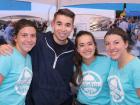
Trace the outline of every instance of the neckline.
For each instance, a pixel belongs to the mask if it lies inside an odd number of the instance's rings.
[[[126,67],[132,63],[136,58],[137,57],[133,57],[129,62],[128,60],[128,64],[127,62],[122,68],[119,68],[119,65],[118,67],[119,71],[124,71]],[[117,64],[118,65],[118,62]]]

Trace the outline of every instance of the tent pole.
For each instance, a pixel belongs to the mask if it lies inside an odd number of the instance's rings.
[[[59,8],[60,10],[60,4],[61,6],[60,1],[61,0],[56,0],[56,12]]]

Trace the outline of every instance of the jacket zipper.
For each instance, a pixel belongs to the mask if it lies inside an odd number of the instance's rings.
[[[55,55],[55,59],[53,65],[53,69],[55,69],[57,62],[58,59],[61,55],[72,52],[75,50],[71,50],[64,52],[57,56],[56,52],[54,50],[48,43],[46,38],[45,38],[47,46],[53,51]]]

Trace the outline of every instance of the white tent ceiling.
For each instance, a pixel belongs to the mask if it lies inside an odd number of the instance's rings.
[[[39,17],[43,19],[46,19],[46,21],[49,17],[49,12],[55,12],[56,8],[55,6],[45,4],[41,3],[32,3],[31,6],[31,11],[27,11],[21,10],[23,11],[19,10],[9,10],[11,11],[5,10],[0,10],[0,18],[8,16],[12,16],[10,17],[17,15],[26,15],[30,16]]]

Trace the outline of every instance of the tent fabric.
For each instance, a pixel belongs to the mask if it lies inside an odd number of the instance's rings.
[[[132,3],[133,4],[126,4],[126,10],[129,11],[140,11],[140,4],[136,4]]]
[[[31,2],[24,2],[13,0],[0,0],[0,10],[19,10],[30,11],[31,9]]]
[[[140,4],[126,4],[126,16],[140,16]]]
[[[51,4],[55,5],[59,3],[60,6],[77,5],[82,4],[87,4],[102,3],[140,3],[140,0],[16,0],[19,1],[23,1],[36,2],[49,4],[53,5]]]
[[[134,16],[140,16],[140,11],[127,11],[126,14],[126,16],[131,16],[129,17]]]
[[[56,7],[51,5],[44,4],[38,3],[31,3],[31,10],[30,11],[26,10],[0,10],[0,18],[3,17],[11,16],[20,15],[26,15],[30,16],[39,17],[44,19],[48,19],[50,14],[50,13],[54,13],[56,11]],[[43,10],[45,11],[42,11]]]
[[[113,10],[123,10],[123,5],[125,4],[121,3],[102,3],[100,4],[83,4],[79,5],[67,6],[68,7],[82,8],[86,8],[99,9]]]

